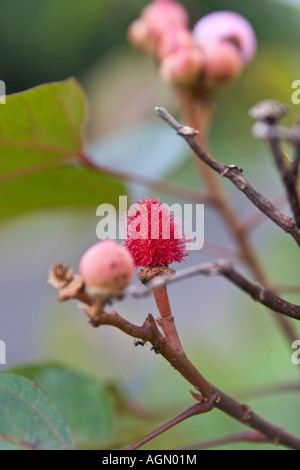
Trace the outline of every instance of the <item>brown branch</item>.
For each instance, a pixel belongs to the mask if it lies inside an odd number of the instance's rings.
[[[223,260],[219,260],[213,263],[203,263],[180,271],[175,275],[167,276],[163,276],[153,279],[145,289],[138,289],[134,286],[128,290],[135,297],[141,297],[150,293],[152,289],[156,289],[165,284],[173,282],[196,275],[203,275],[210,276],[221,275],[227,278],[234,284],[250,295],[252,298],[275,312],[279,313],[294,319],[300,320],[300,306],[288,302],[267,289],[256,283],[252,283],[241,274],[233,268],[231,264]]]
[[[258,225],[266,220],[265,214],[263,214],[260,210],[256,209],[257,210],[254,210],[252,214],[245,218],[242,224],[244,228],[248,233],[254,230]],[[286,194],[284,193],[275,198],[272,202],[274,206],[279,207],[281,207],[286,204],[287,200],[286,198]]]
[[[256,252],[249,240],[249,234],[241,221],[225,191],[217,174],[201,159],[197,158],[197,162],[199,166],[206,185],[208,194],[213,198],[215,207],[224,221],[228,230],[237,244],[242,258],[256,278],[258,282],[268,287],[268,282]],[[201,148],[208,150],[208,144],[207,139],[210,125],[215,107],[211,97],[205,96],[195,90],[191,90],[184,87],[178,87],[176,90],[185,122],[191,127],[200,130],[195,137]]]
[[[282,229],[293,237],[300,247],[300,231],[296,225],[294,218],[289,216],[280,210],[269,200],[262,195],[247,179],[243,174],[241,169],[234,165],[227,166],[220,163],[211,157],[205,150],[201,148],[195,137],[197,135],[198,131],[192,128],[179,124],[170,114],[165,108],[157,107],[156,109],[159,116],[170,126],[177,131],[180,136],[183,137],[191,148],[200,159],[221,176],[228,178],[240,191],[244,193],[249,200],[262,212],[271,220]]]
[[[294,128],[290,129],[278,125],[277,123],[281,117],[285,115],[288,110],[287,106],[275,100],[266,100],[253,107],[249,112],[251,116],[260,121],[254,129],[256,133],[258,128],[258,138],[266,138],[269,144],[274,160],[276,166],[283,184],[286,190],[287,197],[298,228],[300,228],[300,202],[299,191],[297,185],[299,171],[300,153],[300,144],[299,121]],[[280,146],[280,139],[291,141],[296,146],[296,156],[291,166],[287,166],[286,157]]]
[[[294,176],[294,177],[298,177],[299,173],[300,157],[300,141],[298,145],[296,148],[296,152],[294,160],[292,164],[292,166],[291,171]],[[300,134],[300,124],[298,127],[298,131]]]
[[[166,423],[150,433],[138,441],[126,448],[126,450],[135,450],[139,448],[146,443],[165,432],[173,427],[178,424],[191,417],[211,411],[215,404],[211,401],[202,401],[204,402],[199,402],[195,404],[182,413]]]
[[[299,191],[297,186],[300,152],[298,151],[294,162],[292,166],[288,167],[283,157],[278,138],[273,137],[269,139],[269,145],[274,158],[275,163],[279,172],[282,182],[286,190],[287,197],[298,228],[300,227],[300,204]]]
[[[125,333],[135,338],[139,338],[152,344],[152,348],[157,354],[161,354],[179,373],[209,401],[213,401],[216,407],[229,415],[238,421],[262,433],[272,442],[276,444],[282,444],[291,448],[300,450],[300,437],[297,436],[287,431],[280,426],[275,425],[266,420],[255,413],[245,404],[241,404],[221,391],[206,380],[184,354],[176,352],[159,331],[152,315],[150,313],[141,328],[132,324],[120,316],[116,312],[108,313],[103,311],[96,322],[91,321],[93,326],[108,325],[115,326]]]
[[[236,242],[238,248],[242,259],[252,272],[257,282],[266,288],[271,288],[270,283],[263,269],[259,258],[249,238],[249,231],[247,226],[243,222],[235,211],[222,185],[217,173],[211,168],[202,159],[196,158],[205,181],[209,195],[214,198],[215,207],[219,212],[233,238]],[[189,126],[199,131],[195,137],[200,147],[208,152],[209,149],[207,141],[208,133],[215,106],[211,97],[204,95],[198,90],[193,90],[182,87],[178,87],[176,91],[179,99],[184,120]],[[278,119],[284,115],[287,111],[288,107],[278,102],[268,101],[259,105],[252,109],[250,114],[254,114],[254,118],[261,117],[267,113],[268,115]],[[274,317],[289,341],[294,341],[297,335],[288,318],[281,315],[275,315]]]
[[[91,325],[95,327],[102,325],[108,325],[116,327],[133,338],[138,338],[146,342],[150,342],[155,353],[163,356],[194,388],[200,392],[204,399],[214,403],[215,407],[221,410],[240,422],[262,433],[272,442],[277,444],[281,443],[287,447],[300,450],[300,437],[297,436],[287,431],[280,426],[276,426],[255,413],[246,405],[238,402],[214,386],[204,378],[183,352],[175,350],[169,343],[159,330],[154,318],[150,313],[141,327],[133,324],[119,315],[115,312],[109,313],[101,309],[95,317],[94,312],[94,306],[88,300],[88,305],[85,313],[89,316]]]

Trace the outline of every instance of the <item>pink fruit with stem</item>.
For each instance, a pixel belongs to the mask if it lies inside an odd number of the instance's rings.
[[[181,48],[190,48],[194,47],[194,40],[191,32],[185,27],[181,25],[175,25],[165,31],[161,36],[158,42],[157,47],[156,55],[159,61],[160,61],[170,54],[175,52]]]
[[[189,86],[195,86],[198,82],[202,74],[204,63],[204,56],[200,49],[195,47],[183,47],[165,57],[160,64],[159,73],[162,80],[169,84]]]
[[[215,86],[219,83],[232,79],[238,76],[242,70],[243,66],[240,54],[236,46],[229,42],[224,41],[220,42],[209,42],[203,45],[202,49],[203,57],[204,79],[207,85]]]
[[[188,23],[188,14],[185,8],[180,4],[172,0],[155,0],[144,8],[141,16],[153,38],[154,41],[157,41],[160,36],[165,33],[165,31],[171,27],[176,25],[186,27]]]
[[[147,25],[143,19],[139,18],[131,23],[129,27],[127,32],[127,36],[129,41],[133,46],[142,50],[148,53],[152,53],[154,48]]]
[[[194,27],[193,32],[195,43],[201,47],[210,42],[217,42],[228,41],[234,43],[240,52],[243,63],[247,63],[252,59],[256,52],[257,44],[255,33],[250,23],[242,16],[236,12],[228,11],[219,11],[208,14],[199,20]]]
[[[178,27],[185,28],[188,23],[188,15],[184,7],[178,3],[172,0],[155,0],[144,8],[140,17],[131,24],[128,29],[128,40],[136,47],[138,47],[149,53],[155,53],[156,48],[159,40],[168,30],[174,27]]]

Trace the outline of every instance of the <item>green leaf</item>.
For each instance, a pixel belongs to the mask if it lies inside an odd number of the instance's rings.
[[[21,180],[15,180],[4,184],[0,184],[0,220],[6,218],[31,210],[66,206],[73,207],[92,207],[96,209],[100,203],[110,203],[118,206],[119,202],[118,195],[126,195],[126,191],[122,185],[111,181],[102,174],[76,166],[66,166],[54,169],[50,169],[42,173],[32,174]]]
[[[26,447],[24,443],[23,447],[21,443],[20,442],[19,446],[11,441],[10,439],[1,439],[0,437],[0,451],[7,450],[5,451],[20,450],[24,450]]]
[[[0,448],[10,449],[16,447],[22,449],[63,450],[69,450],[73,448],[72,437],[61,412],[55,403],[46,392],[29,380],[17,375],[9,373],[0,373]]]
[[[86,116],[86,103],[84,93],[77,82],[72,78],[65,81],[41,85],[26,91],[7,96],[6,105],[2,105],[0,109],[0,169],[1,179],[7,178],[14,172],[19,172],[30,167],[35,167],[40,164],[44,166],[53,161],[57,162],[80,154],[83,146],[83,135]]]
[[[6,104],[0,106],[0,220],[27,211],[46,207],[69,206],[83,206],[92,205],[96,208],[101,202],[117,203],[117,195],[125,193],[123,186],[112,181],[99,173],[75,164],[76,158],[82,154],[85,143],[84,138],[87,105],[85,95],[82,89],[75,79],[71,78],[64,81],[42,85],[23,92],[7,96]]]
[[[82,447],[98,447],[105,444],[111,437],[114,426],[113,412],[111,402],[107,392],[99,380],[91,376],[78,371],[61,366],[48,364],[50,365],[39,365],[22,367],[13,369],[14,371],[31,379],[51,395],[59,406],[69,425],[77,446]]]

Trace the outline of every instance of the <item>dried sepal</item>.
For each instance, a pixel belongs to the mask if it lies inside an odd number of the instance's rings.
[[[148,284],[151,280],[151,285],[155,286],[155,282],[154,279],[159,276],[163,276],[167,278],[174,275],[176,271],[168,266],[150,266],[143,267],[137,276],[141,283],[145,285]]]
[[[55,263],[51,268],[49,272],[48,279],[48,283],[51,285],[55,288],[60,289],[65,287],[73,280],[74,276],[74,272],[72,267],[63,263]]]
[[[84,284],[82,278],[78,275],[74,275],[72,281],[67,284],[61,288],[60,287],[58,299],[61,302],[72,299],[80,299],[84,290]]]

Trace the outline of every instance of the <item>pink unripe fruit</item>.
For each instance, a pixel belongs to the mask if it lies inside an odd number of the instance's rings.
[[[239,75],[243,67],[243,63],[239,51],[235,45],[226,41],[221,42],[210,42],[203,45],[202,50],[204,58],[204,74],[206,82],[213,86],[228,80],[233,79]]]
[[[157,52],[156,54],[159,61],[163,59],[168,55],[174,52],[183,47],[188,48],[188,47],[192,48],[194,46],[194,42],[192,34],[187,28],[181,25],[174,25],[165,31],[164,33],[160,38],[157,45]]]
[[[195,43],[200,46],[204,46],[208,42],[214,42],[228,40],[236,44],[240,51],[242,57],[243,63],[247,63],[252,59],[256,52],[257,44],[255,33],[251,25],[243,16],[231,11],[219,11],[208,14],[199,20],[194,27],[193,32]]]
[[[162,80],[169,84],[174,84],[188,86],[192,86],[196,85],[198,80],[200,77],[203,70],[203,54],[199,48],[194,47],[192,48],[181,48],[165,57],[162,61],[160,66],[159,73]]]
[[[188,22],[188,14],[185,8],[180,4],[172,0],[154,0],[152,3],[145,7],[142,13],[141,17],[145,23],[154,41],[157,41],[162,34],[169,28],[175,25],[187,26]]]
[[[82,257],[79,266],[79,272],[86,286],[92,294],[98,296],[103,300],[108,300],[113,297],[119,298],[123,296],[125,289],[132,279],[134,271],[134,262],[129,250],[125,247],[120,245],[113,240],[108,239],[99,242],[88,249]]]
[[[142,50],[149,53],[153,52],[154,48],[154,45],[147,26],[143,19],[139,18],[131,23],[129,27],[127,32],[127,36],[129,41],[133,46]]]

